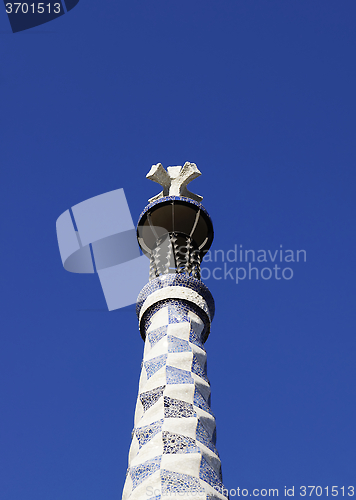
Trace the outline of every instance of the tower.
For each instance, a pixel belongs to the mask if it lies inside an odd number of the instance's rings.
[[[138,241],[142,250],[150,259],[150,279],[140,293],[137,302],[137,311],[140,332],[145,344],[127,473],[122,500],[158,500],[166,498],[176,498],[204,500],[227,499],[227,491],[222,485],[221,465],[216,446],[215,419],[210,407],[210,384],[207,376],[205,343],[210,331],[210,325],[214,315],[214,300],[209,290],[200,279],[200,261],[213,241],[213,226],[209,215],[201,203],[202,198],[188,191],[187,184],[201,174],[194,163],[187,163],[182,167],[168,167],[166,171],[161,164],[154,165],[146,177],[164,186],[163,191],[149,200],[149,204],[140,215],[137,230]]]

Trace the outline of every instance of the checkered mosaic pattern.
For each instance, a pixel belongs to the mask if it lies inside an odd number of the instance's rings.
[[[206,367],[206,353],[202,340],[206,320],[205,316],[200,317],[196,307],[176,300],[166,300],[154,306],[154,313],[147,316],[145,323],[145,346],[135,416],[135,424],[129,456],[129,465],[122,500],[158,500],[168,498],[176,498],[204,500],[226,499],[227,492],[222,484],[221,465],[216,446],[215,418],[210,408],[210,387]]]

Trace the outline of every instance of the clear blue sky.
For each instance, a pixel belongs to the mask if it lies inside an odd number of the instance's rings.
[[[216,300],[216,316],[206,346],[224,481],[227,488],[273,488],[296,487],[296,497],[301,485],[356,486],[355,194],[356,132],[356,5],[354,1],[305,0],[153,1],[82,0],[69,14],[31,30],[12,35],[5,10],[0,8],[1,164],[2,244],[0,383],[0,500],[120,500],[126,469],[143,346],[133,306],[108,313],[97,276],[71,274],[63,270],[56,241],[55,220],[67,208],[93,196],[123,187],[135,222],[146,203],[159,189],[144,177],[153,163],[162,162],[164,166],[195,162],[204,175],[189,186],[202,196],[216,228],[213,250],[246,249],[305,249],[308,261],[288,263],[294,274],[292,279],[245,279],[237,284],[230,278],[206,281]],[[231,263],[234,269],[247,263]]]

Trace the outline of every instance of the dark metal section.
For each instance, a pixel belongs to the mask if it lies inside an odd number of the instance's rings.
[[[176,196],[169,196],[156,201],[145,208],[140,217],[137,229],[138,242],[142,250],[150,259],[150,281],[162,275],[177,274],[183,275],[200,280],[200,265],[203,257],[210,247],[213,239],[213,226],[209,215],[202,205],[188,198]]]
[[[162,237],[157,240],[157,245],[152,251],[150,257],[150,270],[149,279],[151,280],[162,275],[175,273],[193,277],[200,280],[200,264],[201,258],[200,253],[191,237],[180,233],[172,232]]]
[[[209,215],[203,206],[190,199],[182,197],[165,197],[151,204],[145,208],[140,217],[137,228],[137,235],[139,244],[142,250],[149,257],[157,245],[157,241],[161,238],[173,233],[183,234],[189,236],[203,256],[207,252],[211,245],[214,236],[212,222]]]

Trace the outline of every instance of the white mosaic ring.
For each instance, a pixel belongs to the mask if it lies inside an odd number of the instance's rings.
[[[201,281],[183,274],[170,274],[160,276],[149,282],[142,290],[137,300],[136,312],[139,319],[139,326],[142,338],[145,339],[145,326],[150,310],[160,303],[166,300],[176,300],[190,303],[199,309],[205,319],[204,323],[205,327],[204,342],[206,341],[210,331],[210,324],[214,316],[215,310],[215,305],[214,300],[208,288]]]

